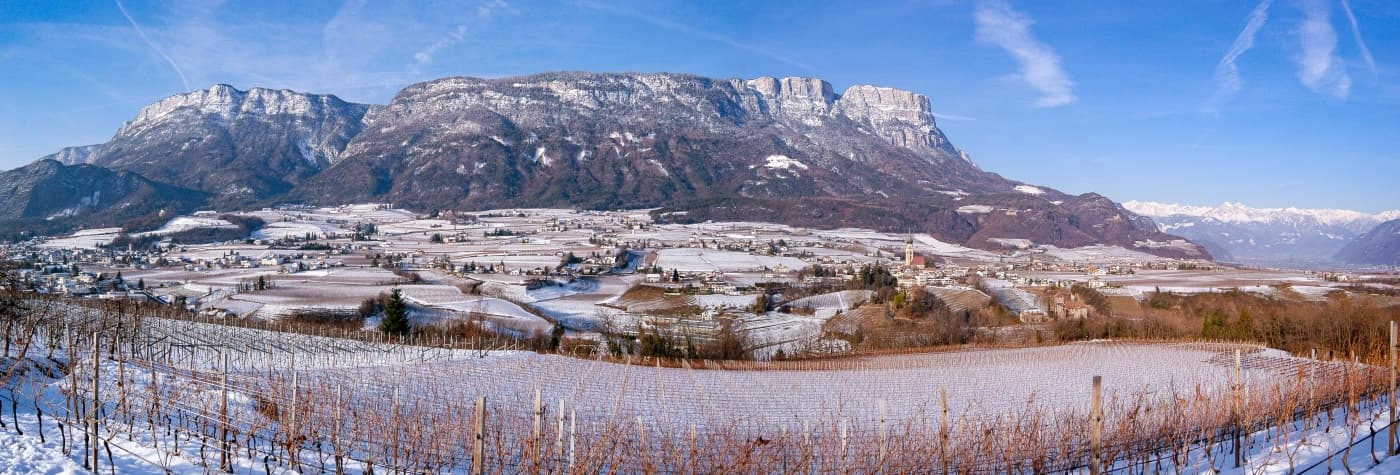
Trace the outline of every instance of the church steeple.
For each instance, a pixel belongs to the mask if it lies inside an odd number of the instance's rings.
[[[904,264],[907,267],[912,267],[914,262],[914,250],[912,234],[907,234],[905,243]]]

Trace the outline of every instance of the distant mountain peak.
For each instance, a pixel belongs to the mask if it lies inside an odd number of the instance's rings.
[[[345,144],[362,129],[369,106],[345,102],[333,95],[303,93],[287,90],[256,88],[241,90],[226,84],[216,84],[208,88],[173,95],[141,108],[133,119],[123,124],[108,143],[66,148],[45,158],[68,164],[93,164],[116,170],[131,171],[154,180],[247,201],[282,192],[339,159]]]
[[[1277,208],[1253,208],[1237,202],[1225,202],[1217,206],[1194,206],[1129,200],[1122,205],[1130,211],[1154,219],[1161,231],[1182,235],[1207,246],[1215,256],[1227,256],[1245,262],[1272,265],[1295,265],[1321,267],[1333,264],[1333,256],[1351,241],[1384,221],[1400,218],[1400,211],[1369,213],[1341,209]]]
[[[1400,210],[1394,210],[1377,213],[1368,213],[1350,210],[1338,209],[1289,207],[1285,208],[1255,208],[1241,203],[1228,201],[1216,206],[1196,206],[1133,200],[1122,203],[1126,208],[1135,213],[1151,217],[1184,216],[1206,217],[1229,223],[1295,221],[1311,220],[1328,225],[1346,225],[1356,222],[1367,222],[1368,226],[1400,217]]]
[[[138,134],[153,126],[160,126],[164,119],[179,111],[192,110],[202,114],[216,115],[225,120],[230,120],[240,115],[276,116],[315,116],[325,109],[350,108],[362,109],[368,106],[348,103],[333,95],[311,94],[282,89],[252,88],[244,91],[227,84],[216,84],[208,88],[170,96],[142,108],[134,119],[126,123],[117,132],[117,136]]]

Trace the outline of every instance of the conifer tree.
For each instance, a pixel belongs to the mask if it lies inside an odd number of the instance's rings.
[[[379,326],[380,331],[386,334],[400,336],[406,335],[410,332],[410,327],[407,315],[407,306],[401,294],[400,289],[394,287],[386,302],[384,308],[384,317]]]

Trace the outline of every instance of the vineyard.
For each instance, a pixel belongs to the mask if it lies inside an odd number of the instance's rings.
[[[1322,429],[1345,428],[1353,439],[1375,430],[1385,374],[1378,368],[1349,361],[1318,361],[1244,344],[1093,342],[1041,348],[982,350],[775,362],[614,362],[482,347],[478,342],[443,340],[387,341],[361,333],[325,336],[234,326],[127,308],[33,301],[24,325],[30,335],[6,346],[6,364],[10,411],[23,407],[37,413],[37,432],[85,464],[183,472],[305,472],[674,473],[713,472],[848,473],[954,471],[963,473],[1064,471],[1101,465],[1107,470],[1153,472],[1222,469],[1236,465],[1290,467],[1318,447],[1300,442]],[[1093,377],[1102,376],[1102,393],[1095,392]]]

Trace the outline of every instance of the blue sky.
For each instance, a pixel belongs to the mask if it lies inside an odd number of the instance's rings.
[[[1333,0],[1105,2],[957,1],[854,2],[762,1],[737,3],[592,0],[553,2],[494,1],[386,2],[39,2],[0,0],[0,170],[21,166],[62,146],[103,142],[142,106],[165,96],[218,83],[332,93],[352,101],[385,103],[405,84],[451,75],[494,77],[558,70],[688,72],[712,77],[811,76],[825,78],[839,90],[856,83],[906,88],[928,95],[949,138],[985,169],[1073,193],[1098,192],[1114,199],[1209,204],[1230,200],[1258,207],[1334,207],[1371,211],[1400,208],[1400,5],[1387,0]]]

